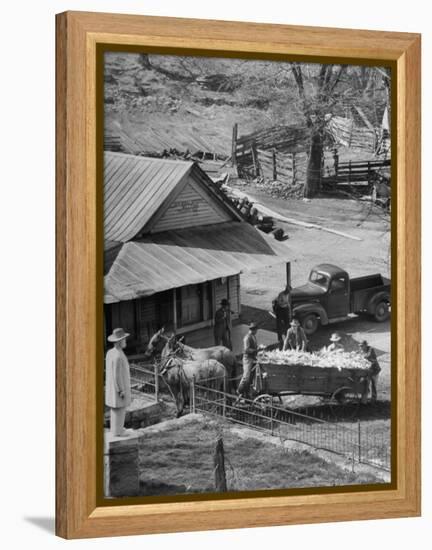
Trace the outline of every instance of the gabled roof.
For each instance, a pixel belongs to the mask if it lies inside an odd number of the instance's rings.
[[[212,186],[212,182],[204,172],[194,162],[151,158],[113,152],[105,152],[104,161],[104,237],[105,241],[127,242],[135,237],[146,225],[180,185],[186,181],[187,176],[192,174],[206,189],[213,199],[231,212],[233,219],[241,219],[240,215],[216,193]]]
[[[104,158],[104,240],[125,242],[133,238],[143,227],[193,166],[192,162],[175,161],[142,157],[120,153],[106,152]]]

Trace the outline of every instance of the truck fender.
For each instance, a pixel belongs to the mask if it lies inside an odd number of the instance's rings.
[[[382,301],[386,302],[390,305],[390,295],[388,291],[381,291],[372,296],[372,297],[369,301],[367,306],[367,310],[369,314],[374,314],[376,305],[380,302]]]
[[[298,306],[294,306],[293,314],[300,317],[313,313],[319,317],[322,325],[328,325],[328,317],[326,312],[324,308],[319,304],[299,304]]]

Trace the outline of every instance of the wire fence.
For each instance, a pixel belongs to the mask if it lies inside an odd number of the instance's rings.
[[[338,422],[331,422],[294,411],[275,404],[271,398],[266,401],[255,401],[247,399],[239,400],[236,396],[226,393],[221,385],[220,380],[213,379],[197,384],[193,379],[190,389],[190,412],[201,412],[225,418],[230,421],[239,424],[276,436],[283,440],[290,440],[306,444],[318,449],[334,452],[344,456],[352,462],[353,470],[356,463],[367,464],[386,471],[390,471],[391,460],[390,445],[390,431],[381,428],[377,432],[367,428],[359,421],[350,427]]]
[[[290,440],[309,445],[315,448],[336,453],[344,456],[351,461],[353,470],[356,464],[367,464],[390,473],[391,465],[391,453],[390,428],[381,424],[376,429],[360,421],[351,422],[349,426],[342,422],[331,422],[319,417],[292,410],[276,404],[273,399],[256,400],[242,399],[226,391],[228,383],[227,378],[213,378],[197,382],[193,378],[188,389],[190,413],[198,412],[220,417],[232,422],[278,437],[282,440]],[[159,364],[135,364],[131,365],[131,378],[134,389],[153,395],[157,402],[162,393],[172,394],[171,389],[160,374]]]
[[[139,364],[133,363],[130,365],[130,369],[132,388],[139,391],[153,395],[156,402],[159,401],[160,393],[160,387],[161,377],[159,373],[159,366],[157,362],[150,364]]]

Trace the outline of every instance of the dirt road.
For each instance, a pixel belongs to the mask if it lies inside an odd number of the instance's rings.
[[[301,221],[319,224],[361,238],[361,242],[321,230],[304,228],[297,225],[278,223],[290,237],[285,243],[292,253],[291,268],[293,286],[301,285],[306,281],[310,270],[316,263],[329,262],[338,265],[347,270],[352,277],[376,273],[386,276],[390,276],[390,245],[389,216],[377,207],[365,202],[331,198],[327,199],[319,198],[307,203],[297,200],[281,200],[275,199],[256,189],[242,187],[242,191],[248,194],[250,198],[285,216]],[[345,347],[349,350],[357,349],[358,342],[365,339],[375,348],[382,368],[379,387],[381,399],[390,399],[390,323],[377,323],[365,316],[321,328],[310,340],[311,349],[317,349],[327,344],[331,332],[338,331],[342,335]],[[241,276],[242,319],[246,322],[253,319],[263,328],[275,330],[275,322],[268,312],[271,307],[271,301],[284,286],[286,278],[286,266],[282,264],[277,266],[246,272]]]

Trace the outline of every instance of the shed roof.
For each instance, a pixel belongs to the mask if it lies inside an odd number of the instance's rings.
[[[254,269],[288,260],[289,250],[286,244],[277,241],[246,223],[235,221],[220,224],[154,234],[143,239],[125,243],[115,258],[105,278],[105,304],[145,297],[162,291],[187,285],[200,283],[237,274],[247,269]]]

